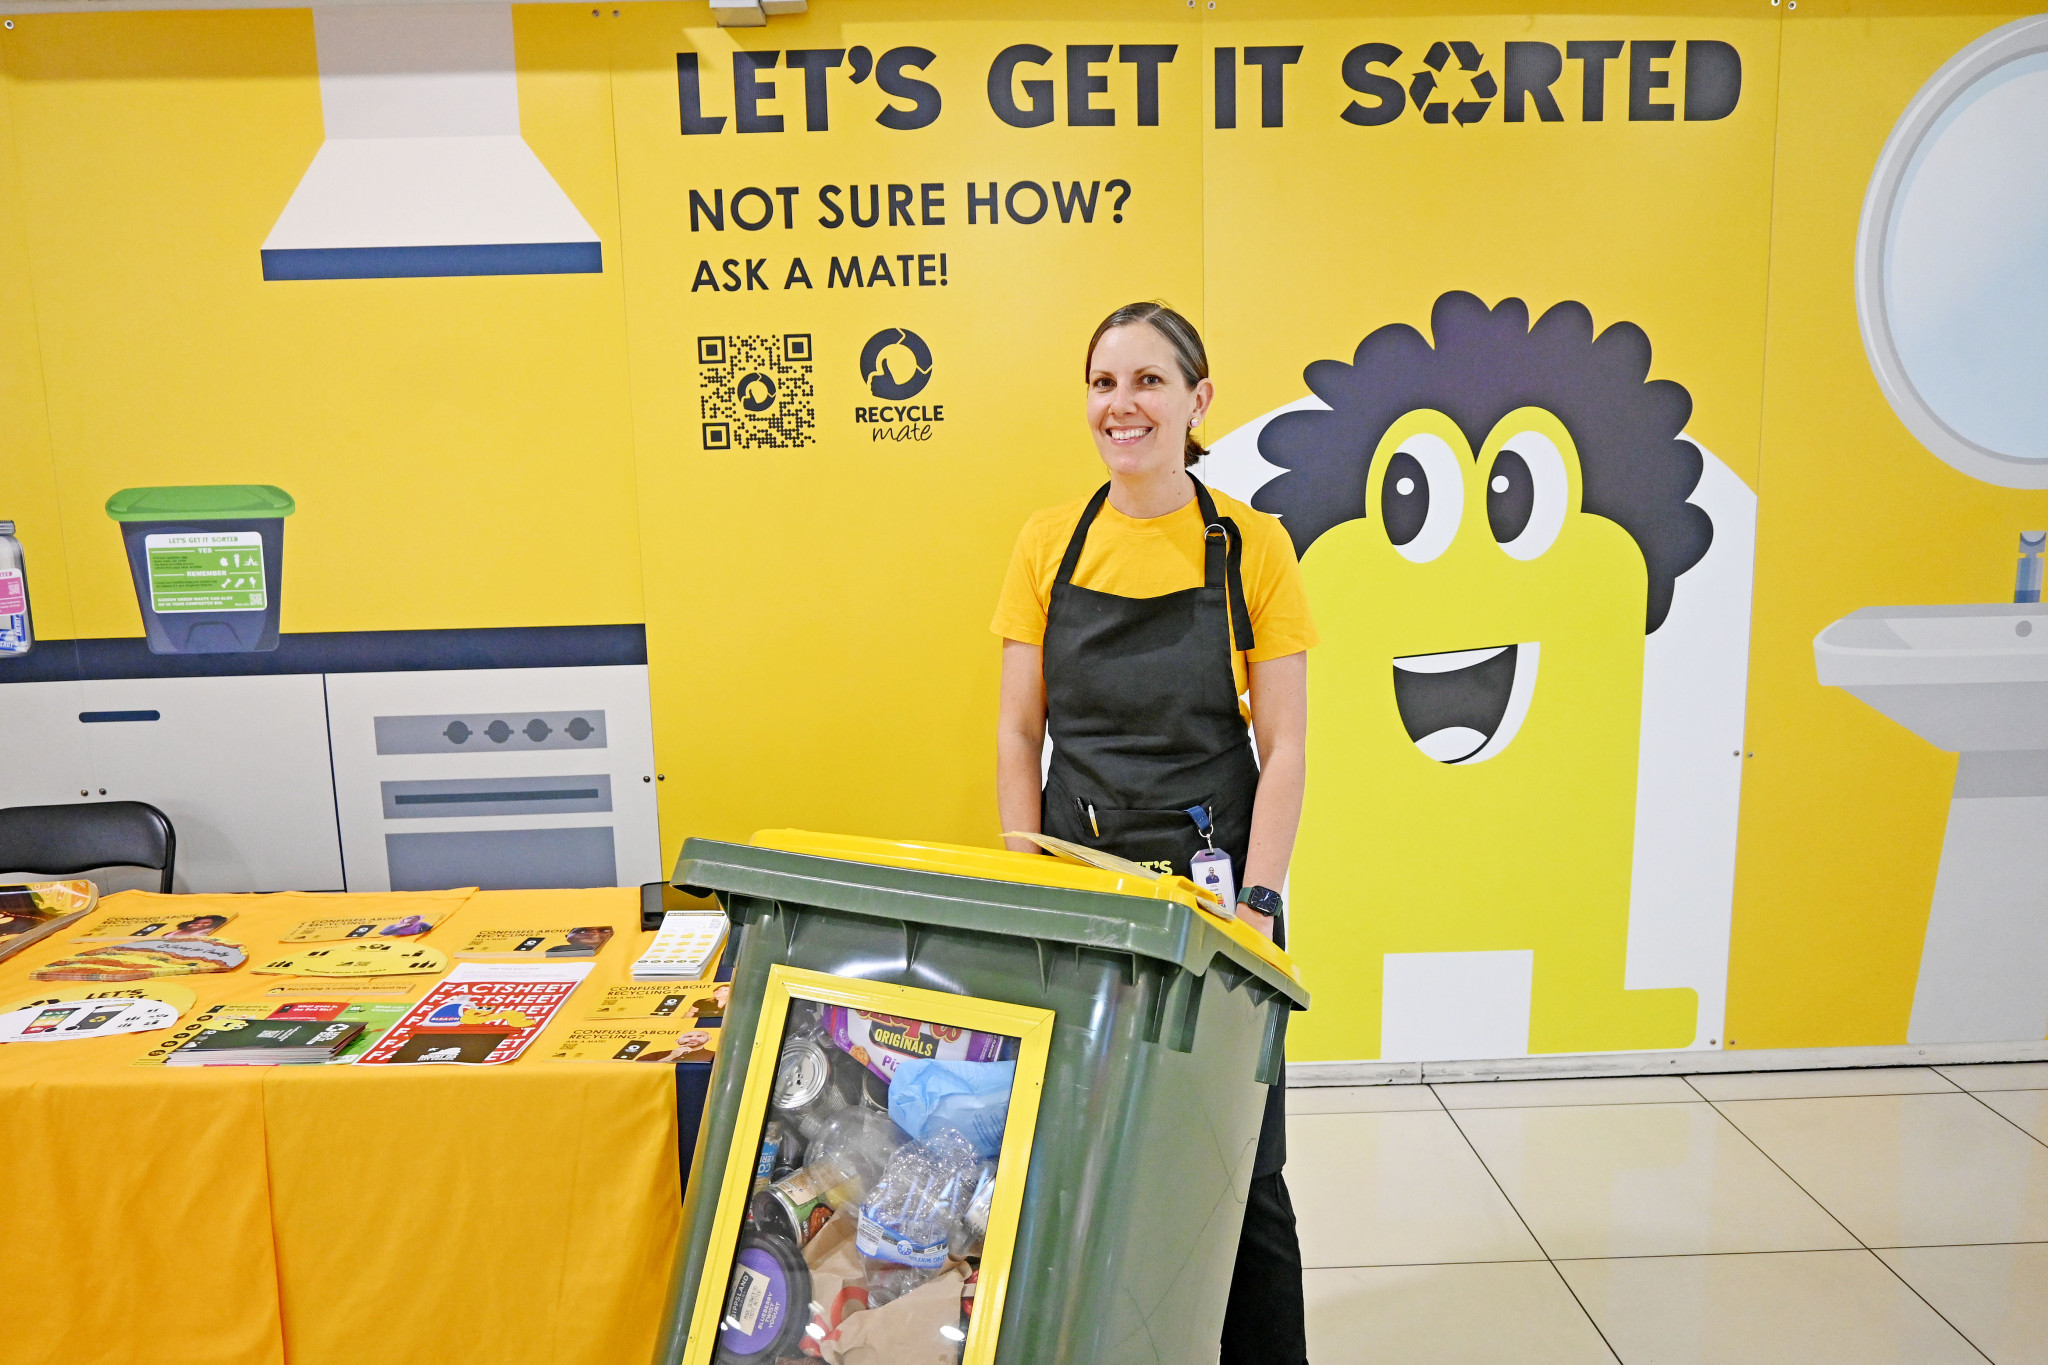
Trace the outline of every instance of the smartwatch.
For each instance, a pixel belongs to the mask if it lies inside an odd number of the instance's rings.
[[[1278,923],[1284,907],[1283,897],[1277,892],[1263,886],[1247,886],[1239,890],[1237,901],[1255,912],[1268,916]]]

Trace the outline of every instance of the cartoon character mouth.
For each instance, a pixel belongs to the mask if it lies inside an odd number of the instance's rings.
[[[1445,765],[1483,762],[1504,750],[1515,737],[1527,713],[1536,680],[1540,643],[1530,643],[1398,657],[1392,661],[1395,697],[1404,727],[1418,750]]]

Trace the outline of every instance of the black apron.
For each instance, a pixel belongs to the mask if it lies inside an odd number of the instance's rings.
[[[1259,771],[1235,685],[1232,650],[1254,646],[1241,577],[1242,538],[1234,522],[1220,517],[1206,487],[1189,475],[1206,529],[1204,585],[1152,598],[1127,598],[1076,586],[1071,582],[1090,528],[1111,491],[1107,483],[1092,498],[1078,521],[1051,590],[1043,648],[1048,730],[1054,745],[1040,811],[1042,832],[1188,877],[1191,857],[1206,845],[1187,809],[1208,807],[1216,846],[1231,855],[1234,877],[1243,879]],[[1284,1077],[1270,1090],[1253,1176],[1278,1172],[1285,1160]]]

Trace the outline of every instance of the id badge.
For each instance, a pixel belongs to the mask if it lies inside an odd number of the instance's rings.
[[[1227,851],[1205,847],[1190,858],[1191,879],[1198,885],[1218,896],[1228,914],[1234,913],[1235,890],[1232,861]]]

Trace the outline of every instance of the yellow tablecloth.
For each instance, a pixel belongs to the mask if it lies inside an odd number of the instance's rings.
[[[460,908],[422,941],[452,955],[477,929],[605,923],[616,931],[587,980],[519,1060],[502,1066],[144,1068],[132,1065],[163,1033],[0,1048],[0,1365],[363,1365],[367,1362],[516,1365],[611,1365],[648,1359],[664,1306],[679,1211],[673,1066],[547,1061],[554,1036],[575,1025],[643,950],[636,890],[433,893]],[[150,896],[112,895],[78,929],[107,913],[155,913],[149,903],[173,900],[181,917],[217,910],[239,916],[218,935],[261,961],[303,919],[411,909],[405,895]],[[28,972],[70,951],[73,929],[0,962],[0,1009],[37,992]],[[258,1000],[279,980],[242,970],[176,979],[206,1005]]]

